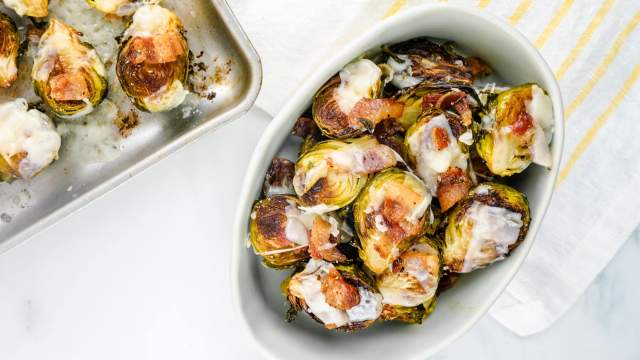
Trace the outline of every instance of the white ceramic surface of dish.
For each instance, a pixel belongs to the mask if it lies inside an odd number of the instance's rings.
[[[560,91],[552,71],[531,43],[521,34],[505,22],[486,13],[470,8],[451,5],[426,5],[397,15],[381,23],[344,48],[307,79],[271,123],[260,140],[251,159],[240,196],[234,227],[231,282],[235,306],[248,336],[266,357],[274,359],[332,359],[355,358],[371,360],[382,359],[424,359],[450,343],[470,328],[489,308],[502,292],[520,267],[531,247],[551,198],[559,166],[563,141],[563,112]],[[555,132],[552,144],[553,166],[551,171],[534,165],[530,166],[523,175],[517,177],[516,187],[524,192],[530,201],[532,221],[526,240],[504,261],[462,277],[458,283],[440,297],[434,313],[420,326],[395,323],[376,324],[362,331],[349,334],[326,330],[301,313],[294,323],[285,323],[284,317],[287,307],[278,285],[291,271],[275,271],[262,266],[259,259],[247,245],[248,233],[248,221],[252,205],[260,193],[265,173],[271,160],[277,154],[296,155],[289,132],[299,115],[309,106],[315,91],[344,65],[367,50],[375,49],[384,44],[400,42],[418,36],[424,36],[452,40],[468,52],[487,61],[507,83],[512,85],[527,82],[536,82],[546,89],[553,102],[555,121]]]

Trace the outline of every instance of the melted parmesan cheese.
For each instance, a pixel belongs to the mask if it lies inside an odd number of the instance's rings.
[[[147,37],[164,33],[168,31],[172,31],[176,28],[176,24],[180,24],[180,21],[175,14],[159,5],[151,4],[146,4],[137,9],[132,19],[131,25],[127,29],[124,34],[124,38],[131,37]]]
[[[48,0],[3,0],[4,4],[8,7],[14,10],[18,15],[22,16],[26,15],[36,17],[43,17],[47,16]]]
[[[436,195],[439,174],[446,172],[451,167],[457,167],[463,170],[467,169],[467,163],[468,155],[462,152],[456,138],[454,137],[448,121],[444,115],[439,115],[432,118],[425,124],[409,136],[408,142],[411,152],[415,155],[417,172],[425,183],[432,195]],[[431,134],[434,128],[442,128],[446,130],[448,137],[448,146],[441,150],[436,150]]]
[[[363,287],[359,287],[360,300],[359,304],[345,311],[330,306],[321,290],[322,282],[331,270],[335,268],[332,264],[321,260],[314,259],[310,259],[303,271],[293,276],[289,284],[289,291],[295,296],[304,300],[307,306],[307,311],[315,316],[319,319],[326,325],[331,325],[339,327],[359,322],[378,319],[382,310],[382,296],[374,293]]]
[[[130,2],[130,0],[94,0],[94,4],[95,8],[103,12],[110,14],[121,14],[120,10],[123,5],[128,5]]]
[[[393,57],[390,56],[386,63],[393,69],[393,75],[391,83],[397,88],[402,89],[414,86],[422,82],[421,78],[412,76],[412,62],[408,55],[397,55],[396,57],[401,61],[398,61]]]
[[[336,238],[339,238],[341,225],[333,216],[327,215],[323,212],[311,211],[309,210],[317,210],[312,208],[299,207],[291,201],[289,201],[289,205],[285,208],[285,213],[287,217],[287,222],[285,228],[285,235],[288,240],[299,245],[308,245],[309,241],[308,236],[314,221],[317,216],[319,216],[331,225],[330,234]]]
[[[509,251],[509,246],[513,245],[518,239],[523,224],[521,214],[503,208],[491,206],[474,201],[468,210],[466,214],[472,223],[471,233],[469,235],[469,242],[465,256],[462,271],[463,273],[472,271],[490,264],[495,261],[502,260],[506,256]]]
[[[381,69],[374,63],[367,59],[361,59],[347,65],[341,70],[339,74],[341,81],[339,87],[335,89],[337,98],[338,104],[342,112],[348,114],[358,101],[364,98],[372,98],[374,89],[380,85],[382,73]]]
[[[6,159],[21,153],[27,154],[16,166],[20,176],[24,178],[29,178],[35,175],[47,166],[58,157],[58,153],[61,143],[61,138],[50,119],[44,114],[35,109],[28,110],[26,99],[18,99],[0,104],[0,155]]]
[[[549,146],[552,138],[554,122],[553,115],[553,110],[551,100],[539,86],[533,84],[532,89],[532,100],[526,103],[526,110],[533,120],[534,126],[534,137],[533,142],[530,148],[533,162],[539,165],[549,168],[552,164],[552,158]]]

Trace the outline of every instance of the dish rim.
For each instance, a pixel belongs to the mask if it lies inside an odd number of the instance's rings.
[[[487,293],[487,299],[477,309],[457,330],[447,335],[445,340],[435,343],[416,353],[410,359],[423,359],[438,352],[464,334],[480,320],[503,292],[521,267],[535,241],[539,228],[545,216],[552,198],[559,171],[564,144],[564,111],[559,84],[551,68],[533,44],[521,32],[501,18],[469,6],[450,4],[426,4],[413,7],[408,11],[401,12],[380,22],[353,40],[325,62],[323,66],[310,74],[293,95],[273,118],[258,142],[250,159],[241,189],[233,225],[231,270],[230,277],[233,307],[241,319],[241,328],[248,334],[252,344],[264,356],[269,359],[277,359],[276,354],[267,346],[257,339],[249,324],[245,311],[240,305],[240,296],[239,261],[246,249],[245,245],[248,237],[247,219],[250,213],[257,189],[261,187],[267,162],[276,154],[269,149],[282,130],[289,129],[299,115],[296,110],[301,104],[309,102],[319,86],[346,64],[369,49],[381,44],[375,39],[386,30],[413,21],[428,14],[432,16],[434,12],[447,12],[461,16],[479,17],[493,25],[495,31],[503,32],[521,45],[529,58],[535,62],[543,78],[548,85],[546,89],[552,101],[554,111],[553,164],[552,169],[547,176],[549,180],[542,192],[541,211],[532,220],[530,229],[524,242],[519,247],[519,251],[525,253],[518,259],[510,258],[517,263],[501,283],[494,287],[494,291]],[[282,141],[277,145],[282,147]]]

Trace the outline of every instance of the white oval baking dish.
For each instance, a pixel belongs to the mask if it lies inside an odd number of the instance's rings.
[[[563,111],[559,87],[552,71],[532,44],[519,32],[502,20],[472,8],[450,5],[428,5],[409,10],[381,23],[331,57],[297,89],[290,100],[269,125],[257,146],[250,162],[239,199],[234,228],[231,281],[234,301],[248,338],[261,350],[264,356],[275,359],[331,359],[354,358],[371,360],[380,359],[424,359],[450,343],[470,328],[487,311],[519,269],[531,247],[551,198],[559,166],[563,141]],[[349,334],[332,332],[312,322],[302,313],[294,323],[286,323],[283,318],[287,307],[279,289],[279,282],[291,272],[267,269],[260,264],[260,260],[247,245],[249,216],[253,202],[259,196],[265,172],[272,158],[277,154],[292,158],[296,153],[295,142],[289,135],[289,131],[299,115],[308,107],[315,91],[344,65],[367,50],[378,48],[382,44],[398,42],[418,36],[428,36],[455,41],[462,49],[487,61],[508,84],[536,82],[548,91],[553,103],[555,119],[555,131],[552,147],[554,163],[551,171],[531,165],[524,176],[519,177],[517,188],[524,191],[530,201],[532,220],[527,239],[506,260],[463,277],[455,286],[440,297],[435,311],[421,326],[398,324],[377,324],[363,331]]]

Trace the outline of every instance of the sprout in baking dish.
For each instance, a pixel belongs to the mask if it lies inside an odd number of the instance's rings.
[[[419,239],[397,259],[393,263],[386,271],[377,277],[376,285],[383,297],[383,308],[381,319],[386,320],[397,320],[410,323],[421,323],[423,319],[431,313],[435,306],[436,296],[440,275],[440,254],[434,242],[424,237]]]
[[[391,148],[378,143],[374,137],[368,135],[358,138],[343,141],[335,140],[320,142],[300,157],[297,161],[293,183],[295,190],[306,206],[314,207],[316,212],[326,212],[339,209],[351,203],[358,195],[367,182],[368,175],[396,165],[398,156]]]
[[[10,17],[3,13],[0,13],[0,87],[5,88],[9,87],[18,79],[18,69],[17,64],[20,45],[19,36],[15,22]]]
[[[36,92],[53,112],[62,117],[73,118],[88,114],[105,98],[107,91],[106,71],[104,65],[91,45],[81,42],[79,33],[75,29],[56,19],[51,19],[47,29],[40,39],[31,75]]]
[[[400,256],[402,252],[411,246],[414,239],[425,232],[427,223],[429,219],[429,208],[432,198],[427,188],[419,178],[411,173],[395,168],[390,168],[376,175],[367,185],[354,204],[353,213],[356,229],[360,243],[360,257],[368,269],[375,274],[382,274]]]
[[[122,9],[125,9],[128,5],[132,3],[132,0],[86,0],[90,5],[98,10],[107,14],[118,15],[123,14]]]
[[[400,89],[411,87],[424,82],[433,83],[449,83],[461,85],[471,85],[476,77],[488,74],[490,69],[477,58],[466,58],[454,52],[452,43],[448,42],[441,45],[434,42],[425,37],[420,37],[389,46],[384,49],[388,56],[387,63],[393,70],[392,84]]]
[[[18,15],[23,16],[27,16],[39,18],[46,17],[48,14],[48,0],[3,0],[4,4],[8,7],[14,10]]]
[[[378,65],[367,59],[359,59],[347,65],[335,76],[322,86],[313,99],[312,114],[314,120],[324,135],[331,138],[345,138],[358,136],[368,131],[372,131],[376,124],[387,118],[397,118],[402,115],[403,105],[391,99],[384,99],[380,98],[387,74]]]
[[[506,185],[494,183],[483,183],[474,188],[464,200],[460,202],[448,216],[448,223],[445,233],[445,244],[443,254],[443,261],[446,269],[458,273],[466,273],[486,266],[503,259],[524,240],[527,233],[530,221],[530,212],[528,202],[525,196],[517,190]]]
[[[61,137],[56,131],[53,123],[46,115],[35,109],[29,109],[26,99],[19,98],[14,100],[0,102],[0,180],[8,181],[14,178],[30,179],[39,173],[51,163],[58,158],[58,153],[61,143]]]
[[[532,162],[545,167],[550,168],[552,164],[552,158],[549,146],[552,138],[554,122],[551,100],[542,88],[535,84],[524,84],[500,93],[489,105],[489,111],[482,116],[481,134],[476,145],[477,152],[492,173],[499,176],[509,176],[524,171]]]
[[[441,211],[446,211],[467,194],[472,185],[471,178],[467,175],[468,157],[463,137],[467,134],[472,138],[470,129],[461,134],[460,133],[464,128],[459,125],[457,118],[453,118],[447,113],[434,109],[423,114],[419,121],[414,124],[407,132],[405,139],[405,147],[409,161],[425,183],[431,194],[438,197]]]
[[[295,164],[288,159],[280,158],[274,158],[268,168],[263,186],[263,196],[268,197],[275,195],[295,195],[295,191],[293,187],[293,179],[295,172]]]
[[[372,281],[368,275],[354,265],[335,265],[321,260],[311,259],[304,268],[299,270],[290,278],[283,283],[283,290],[291,306],[287,320],[292,321],[298,311],[305,311],[309,316],[329,329],[335,329],[345,331],[352,331],[366,328],[378,319],[382,310],[382,296],[376,291]]]
[[[131,23],[123,35],[123,41],[118,52],[116,67],[117,76],[124,91],[138,108],[144,111],[153,112],[167,111],[177,107],[184,101],[188,93],[189,55],[189,49],[182,22],[175,13],[158,5],[152,4],[145,4],[136,10]]]

